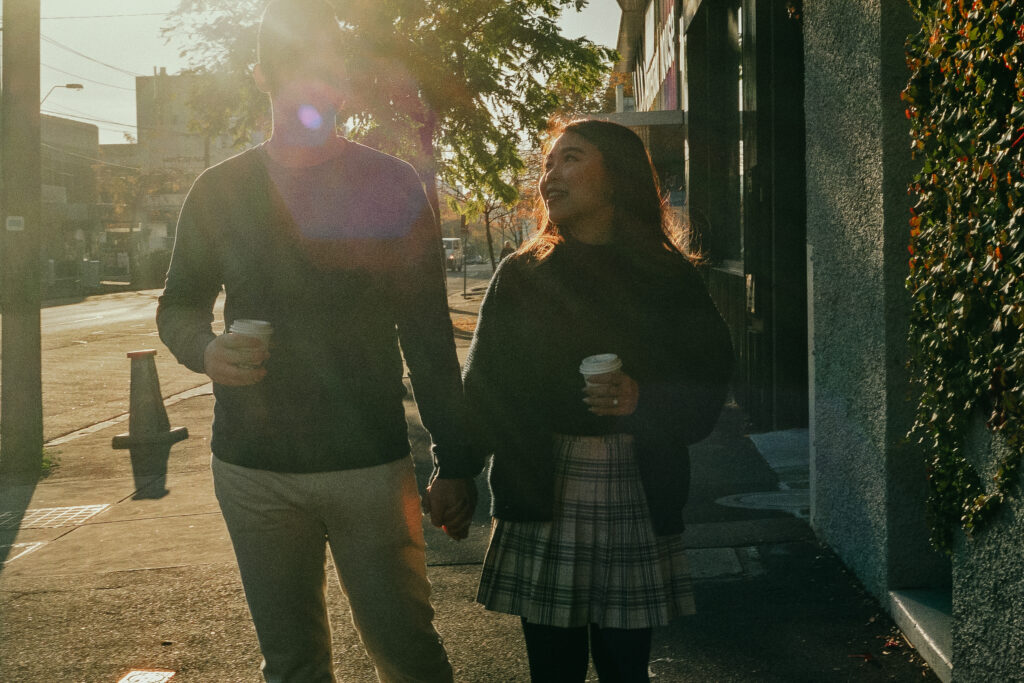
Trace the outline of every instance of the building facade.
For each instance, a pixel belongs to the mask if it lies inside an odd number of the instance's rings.
[[[203,170],[239,152],[226,136],[213,137],[198,130],[194,122],[197,118],[193,102],[202,77],[191,73],[167,74],[166,68],[154,69],[154,76],[136,77],[136,98],[138,137],[139,190],[143,199],[139,216],[139,230],[135,248],[141,259],[149,254],[158,254],[151,259],[166,258],[173,243],[177,217],[191,183]],[[160,271],[162,266],[158,262],[147,269]]]
[[[105,243],[102,268],[106,276],[142,286],[161,287],[174,238],[176,221],[184,199],[195,177],[206,168],[239,152],[226,137],[212,137],[199,131],[195,125],[194,99],[201,77],[190,73],[169,74],[161,67],[152,76],[136,77],[136,112],[138,135],[136,143],[103,146],[104,169],[103,200]]]
[[[203,77],[190,73],[168,74],[163,67],[154,70],[154,76],[136,77],[136,109],[139,151],[138,160],[143,172],[172,171],[194,177],[206,168],[227,158],[238,152],[226,137],[212,137],[200,131],[193,122],[197,117],[192,105]]]
[[[783,2],[662,0],[619,0],[622,10],[618,46],[621,59],[615,68],[632,76],[637,111],[605,115],[638,131],[647,143],[677,219],[689,230],[691,247],[704,256],[710,289],[732,332],[739,363],[736,379],[736,396],[759,429],[776,429],[807,426],[807,336],[803,144],[803,80],[800,24]]]
[[[82,261],[93,260],[102,248],[103,236],[97,211],[97,186],[95,168],[99,155],[98,126],[60,117],[42,114],[40,123],[42,192],[41,221],[41,254],[43,261],[43,286],[46,297],[77,293]]]
[[[905,288],[910,199],[907,190],[916,169],[909,153],[909,128],[899,96],[909,77],[903,45],[915,27],[908,4],[901,0],[621,0],[618,70],[632,75],[638,111],[601,115],[636,128],[646,139],[661,177],[682,175],[683,203],[677,209],[706,257],[708,284],[731,329],[739,358],[735,394],[759,430],[808,427],[811,526],[887,609],[943,681],[1024,680],[1024,552],[1019,545],[1024,513],[1019,494],[1008,502],[991,528],[974,540],[962,537],[951,559],[931,548],[924,506],[928,494],[925,455],[905,439],[916,406],[906,367],[910,297]],[[981,418],[971,442],[972,458],[983,473],[1006,446],[988,435]]]

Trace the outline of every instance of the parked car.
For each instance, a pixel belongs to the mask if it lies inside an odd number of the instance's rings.
[[[446,237],[442,238],[445,255],[445,261],[447,269],[453,271],[462,271],[465,264],[465,254],[462,245],[462,238]]]

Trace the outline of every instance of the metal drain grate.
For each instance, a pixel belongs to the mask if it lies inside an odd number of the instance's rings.
[[[53,528],[80,525],[92,517],[108,508],[109,504],[96,505],[49,508],[43,508],[26,510],[23,514],[15,511],[0,511],[0,529],[6,529],[19,528],[23,529],[36,528]]]
[[[133,670],[128,673],[119,680],[118,683],[164,683],[169,680],[175,675],[175,671],[139,670]]]

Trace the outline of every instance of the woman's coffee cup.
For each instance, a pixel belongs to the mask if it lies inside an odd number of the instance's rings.
[[[603,375],[615,372],[621,369],[622,363],[618,356],[612,353],[608,353],[589,356],[583,359],[580,365],[579,370],[583,377],[585,382],[589,385],[591,378],[599,375]]]

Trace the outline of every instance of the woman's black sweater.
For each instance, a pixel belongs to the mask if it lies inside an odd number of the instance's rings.
[[[501,263],[487,291],[464,372],[465,389],[478,439],[494,457],[489,474],[494,517],[511,520],[550,520],[554,493],[552,434],[589,435],[628,433],[636,436],[638,464],[656,531],[662,535],[683,531],[682,511],[689,489],[688,445],[705,438],[713,428],[723,404],[734,364],[729,332],[696,269],[682,255],[665,253],[640,255],[618,244],[595,246],[569,240],[556,246],[550,255],[540,262],[518,253]],[[639,403],[634,415],[624,418],[594,416],[583,402],[583,381],[578,368],[585,355],[616,352],[623,361],[623,371],[639,384]]]

